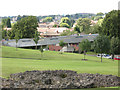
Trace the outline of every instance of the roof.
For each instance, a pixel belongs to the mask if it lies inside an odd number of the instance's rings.
[[[61,27],[59,28],[37,28],[38,32],[41,32],[41,35],[60,35],[60,33],[61,33],[68,28]]]
[[[53,32],[43,32],[45,33],[41,33],[41,35],[46,36],[59,36],[60,34],[61,33]]]
[[[88,39],[90,41],[94,41],[94,39],[99,35],[97,34],[90,34],[92,35],[87,35],[73,36],[60,36],[54,37],[44,38],[40,38],[37,45],[39,46],[42,45],[51,45],[60,44],[58,43],[62,40],[66,43],[79,43],[84,39]],[[17,44],[19,48],[20,47],[24,47],[35,46],[36,45],[33,40],[34,39],[20,39]],[[15,40],[10,40],[12,41],[8,41],[8,45],[11,46],[15,47],[16,45]]]
[[[11,30],[13,28],[3,28],[6,30]]]

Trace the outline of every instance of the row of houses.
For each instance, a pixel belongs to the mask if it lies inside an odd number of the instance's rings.
[[[63,31],[68,30],[73,31],[75,26],[77,23],[74,23],[73,27],[71,29],[64,27],[53,27],[56,23],[56,25],[60,25],[58,23],[54,22],[48,22],[46,23],[38,23],[39,28],[38,26],[37,29],[39,33],[40,31],[40,35],[43,37],[51,37],[60,36],[60,35]],[[92,25],[97,23],[97,20],[96,22],[92,20],[91,23]],[[11,28],[3,28],[6,30],[11,30]]]
[[[40,37],[53,37],[60,36],[60,35],[63,31],[68,30],[72,31],[74,29],[69,29],[64,27],[60,27],[56,28],[58,27],[54,28],[55,27],[49,28],[43,28],[39,27],[38,26],[37,31],[40,32]],[[6,30],[11,30],[11,28],[3,28]]]
[[[60,34],[64,31],[68,29],[69,28],[62,27],[58,27],[60,28],[37,28],[38,32],[40,32],[40,35],[43,37],[53,37],[60,36]],[[71,30],[72,30],[72,29],[71,28]]]
[[[54,37],[40,38],[37,45],[38,47],[43,46],[47,46],[48,50],[55,51],[61,51],[61,50],[65,52],[69,52],[78,51],[79,49],[79,44],[83,39],[87,39],[91,42],[95,41],[93,40],[99,35],[97,34],[92,34],[90,35],[86,34],[88,35],[73,36],[60,36]],[[24,48],[35,47],[36,45],[33,39],[32,38],[30,39],[20,39],[17,44],[17,47]],[[2,44],[6,45],[5,44],[12,47],[16,47],[16,43],[15,40],[11,40],[7,41],[3,41],[5,42]],[[59,46],[59,42],[62,40],[67,44],[66,46],[62,48],[63,47]]]

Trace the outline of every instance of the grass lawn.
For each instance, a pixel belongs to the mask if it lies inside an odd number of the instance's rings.
[[[82,54],[68,53],[59,54],[59,52],[51,51],[46,51],[43,53],[43,57],[41,58],[39,50],[25,49],[18,48],[18,52],[14,47],[7,47],[3,46],[2,49],[2,77],[8,78],[10,74],[15,73],[23,72],[28,70],[73,70],[78,72],[79,73],[94,73],[107,74],[118,75],[118,61],[112,61],[111,59],[107,59],[103,58],[103,62],[101,64],[100,60],[101,59],[97,57],[87,56],[85,57],[89,60],[87,61],[82,61],[83,56]]]

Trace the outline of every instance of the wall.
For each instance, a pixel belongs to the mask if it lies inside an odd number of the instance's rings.
[[[53,45],[49,45],[49,50],[52,51],[60,51],[62,48],[59,46]],[[69,45],[74,47],[76,52],[77,51],[79,50],[78,44],[69,44]]]

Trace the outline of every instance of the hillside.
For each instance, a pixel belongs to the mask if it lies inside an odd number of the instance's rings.
[[[103,62],[101,64],[100,60],[101,59],[97,57],[87,56],[85,57],[89,60],[87,61],[80,60],[84,57],[83,56],[82,54],[68,53],[59,54],[59,52],[51,51],[46,51],[43,53],[43,57],[41,58],[40,52],[39,50],[25,49],[18,48],[18,52],[14,47],[7,47],[3,46],[2,49],[2,77],[9,77],[10,74],[33,70],[73,70],[78,72],[79,73],[94,73],[107,74],[118,75],[118,61],[112,61],[111,59],[107,59],[103,58]]]

